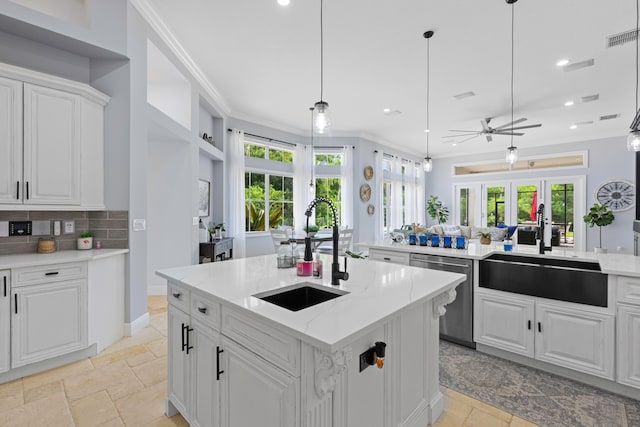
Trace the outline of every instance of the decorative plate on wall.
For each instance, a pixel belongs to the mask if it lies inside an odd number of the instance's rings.
[[[362,201],[366,202],[370,200],[371,194],[371,187],[367,184],[366,183],[361,185],[360,190],[360,197]]]
[[[367,212],[369,215],[373,215],[375,211],[375,208],[373,204],[369,204],[367,208]]]
[[[366,180],[371,180],[374,174],[374,172],[372,166],[366,166],[364,169],[364,176]]]
[[[605,182],[597,187],[594,193],[594,198],[599,204],[603,204],[613,211],[624,211],[629,209],[634,206],[635,189],[635,185],[628,181],[619,179]]]

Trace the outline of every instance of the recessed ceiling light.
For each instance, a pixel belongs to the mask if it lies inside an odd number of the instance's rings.
[[[577,125],[575,124],[572,125],[568,128],[572,129],[576,129],[577,127]]]
[[[402,112],[398,110],[394,109],[386,108],[383,110],[384,115],[389,116],[395,116],[401,114],[402,114]]]
[[[431,131],[429,129],[425,129],[424,131],[425,133],[429,133]]]
[[[290,0],[277,0],[277,3],[282,6],[286,6],[290,4]]]
[[[383,111],[384,113],[388,113],[392,110],[389,108],[384,108]]]
[[[567,107],[572,106],[574,105],[574,101],[572,100],[565,102],[564,105],[565,106]]]
[[[569,60],[567,59],[561,59],[555,64],[559,67],[563,67],[566,66],[569,62]]]
[[[457,146],[457,144],[458,143],[454,142],[453,141],[452,146],[456,147],[454,146]]]

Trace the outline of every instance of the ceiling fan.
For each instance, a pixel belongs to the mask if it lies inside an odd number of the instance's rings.
[[[478,131],[464,130],[448,130],[451,132],[463,132],[460,134],[444,136],[442,138],[449,138],[466,137],[466,138],[456,142],[461,143],[473,139],[480,135],[485,135],[486,140],[489,142],[493,141],[492,135],[506,135],[521,136],[525,133],[515,132],[513,131],[530,128],[541,127],[541,124],[537,124],[515,127],[513,126],[527,120],[525,117],[500,126],[495,127],[490,127],[489,125],[491,118],[481,119],[482,130]]]

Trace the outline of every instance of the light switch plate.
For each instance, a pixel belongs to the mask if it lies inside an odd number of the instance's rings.
[[[146,220],[144,219],[133,219],[133,231],[144,231],[146,228]]]
[[[8,236],[8,232],[9,228],[8,227],[8,221],[0,221],[0,237],[4,237]]]
[[[73,234],[75,231],[75,221],[71,220],[67,220],[63,221],[63,233],[66,234]]]
[[[192,217],[192,225],[198,226],[199,224],[199,217]]]
[[[49,236],[51,233],[51,225],[49,220],[40,220],[36,221],[32,221],[32,235],[35,236]]]
[[[54,234],[55,236],[59,236],[61,233],[61,225],[60,221],[54,221]]]

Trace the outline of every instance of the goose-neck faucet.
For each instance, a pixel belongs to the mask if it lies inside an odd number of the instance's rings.
[[[539,238],[539,254],[544,254],[546,250],[552,251],[552,246],[545,246],[545,223],[546,219],[544,218],[545,212],[545,206],[541,203],[538,208],[537,215],[537,222],[538,228],[536,237]]]
[[[313,210],[318,203],[326,203],[331,209],[333,217],[333,233],[332,237],[333,247],[333,256],[331,282],[332,286],[340,286],[340,279],[348,281],[349,275],[347,271],[347,260],[345,256],[345,270],[341,272],[338,260],[338,251],[339,233],[335,206],[333,204],[330,200],[323,197],[316,197],[309,205],[305,213],[306,217],[307,231],[309,224],[309,218],[311,215]],[[311,238],[307,235],[305,238],[305,250],[304,261],[312,261],[313,259],[311,251]]]

